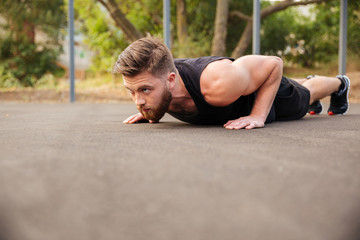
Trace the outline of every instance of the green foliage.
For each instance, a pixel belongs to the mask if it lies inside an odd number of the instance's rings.
[[[193,57],[197,57],[210,55],[211,47],[211,40],[208,40],[209,35],[206,34],[206,32],[201,32],[193,35],[196,35],[194,36],[193,36],[189,34],[187,41],[186,47],[180,47],[178,41],[174,41],[172,47],[172,52],[174,57],[176,58],[180,56],[185,56],[190,58]]]
[[[122,34],[112,23],[106,11],[98,4],[94,1],[90,0],[85,0],[81,1],[75,1],[75,10],[77,22],[80,31],[83,35],[85,44],[95,53],[92,60],[94,71],[110,71],[116,58],[116,50],[125,48],[126,42]]]
[[[0,65],[0,88],[1,88],[20,87],[21,85],[19,81],[13,75],[10,71],[7,71],[3,65]]]
[[[61,33],[60,28],[64,27],[66,18],[64,14],[63,4],[63,0],[45,1],[47,0],[29,1],[19,1],[5,0],[0,6],[0,14],[5,20],[0,29],[3,33],[0,42],[0,64],[1,68],[0,81],[3,86],[11,84],[15,85],[20,84],[24,86],[33,86],[46,73],[60,74],[63,72],[55,63],[57,57],[62,50],[59,41],[61,38]],[[41,42],[35,42],[35,30],[39,30],[46,34],[45,39]]]
[[[292,33],[286,37],[286,39],[291,49],[285,56],[287,60],[305,67],[314,67],[321,63],[327,63],[333,60],[334,56],[338,56],[339,32],[339,23],[340,5],[338,1],[330,1],[329,3],[316,5],[313,11],[315,18],[313,21],[310,17],[298,17]],[[360,11],[359,9],[360,3],[355,1],[349,1],[348,22],[348,51],[358,53],[360,49],[359,43],[360,31]]]
[[[360,1],[356,0],[350,0],[349,3],[349,7],[348,36],[348,47],[351,53],[352,52],[357,53],[358,56],[360,56],[360,45],[359,41],[360,37]]]
[[[58,53],[52,49],[43,48],[41,51],[36,49],[39,47],[35,44],[24,41],[19,42],[13,41],[8,40],[5,46],[9,46],[9,50],[10,54],[9,58],[1,61],[2,68],[7,71],[15,78],[24,86],[34,86],[37,80],[41,78],[45,74],[49,72],[58,75],[62,73],[62,71],[55,63]]]
[[[162,20],[163,8],[162,1],[156,0],[141,0],[135,1],[131,0],[121,1],[118,0],[119,5],[121,6],[130,22],[132,22],[134,25],[140,32],[145,33],[158,34],[162,34]]]
[[[175,57],[179,56],[196,57],[210,55],[212,39],[214,32],[214,25],[216,10],[216,0],[203,1],[199,0],[186,0],[187,20],[188,36],[187,42],[187,46],[180,48],[177,39],[177,34],[176,30],[177,26],[176,18],[174,17],[171,18],[173,43],[172,50]],[[172,10],[172,16],[176,16],[176,8],[174,7]],[[172,6],[176,6],[176,1],[171,1]]]
[[[298,16],[298,12],[294,9],[290,8],[288,9],[269,16],[261,22],[261,33],[260,37],[261,41],[261,54],[270,55],[282,55],[288,44],[287,38],[290,34],[295,28],[297,23],[296,24],[296,19]]]
[[[84,39],[84,43],[88,46],[91,51],[95,53],[92,59],[93,66],[92,67],[94,71],[100,71],[111,72],[118,54],[129,44],[124,37],[123,33],[115,25],[106,9],[99,3],[93,0],[84,0],[80,1],[75,1],[76,23]],[[128,0],[126,1],[118,1],[119,7],[126,15],[126,16],[139,31],[144,33],[148,32],[152,34],[162,34],[161,18],[162,14],[162,5],[154,0],[148,0],[134,1]]]
[[[294,40],[296,40],[296,44],[292,46],[304,49],[293,56],[293,61],[305,67],[315,66],[318,62],[329,62],[332,58],[332,56],[336,55],[338,51],[339,27],[339,4],[334,1],[329,3],[317,6],[314,11],[316,17],[314,21],[305,18],[302,24],[298,24],[295,29],[296,31]]]
[[[231,56],[231,53],[234,49],[238,43],[245,28],[247,23],[246,21],[240,20],[237,18],[229,18],[228,27],[227,39],[226,43],[227,55]],[[252,16],[252,12],[253,2],[252,0],[244,0],[242,1],[230,1],[230,6],[229,13],[234,10],[239,11],[249,16]],[[250,54],[251,52],[251,48],[249,48],[247,53]]]
[[[35,87],[39,89],[39,88],[46,89],[52,88],[50,89],[56,89],[59,85],[59,78],[55,76],[52,74],[45,74],[36,82]]]
[[[306,17],[301,15],[296,7],[292,7],[269,16],[261,22],[261,53],[268,55],[279,55],[285,58],[290,62],[305,66],[315,66],[319,63],[329,61],[338,54],[339,10],[339,4],[338,0],[333,0],[324,4],[314,5],[312,15]],[[129,44],[125,39],[121,31],[116,27],[107,10],[93,0],[75,1],[78,23],[81,31],[85,37],[85,42],[95,54],[93,61],[95,69],[100,70],[111,71],[118,54]],[[176,23],[176,0],[171,0],[171,20],[172,50],[175,57],[179,56],[196,57],[210,54],[212,40],[214,33],[214,25],[216,10],[216,0],[186,0],[188,37],[186,47],[180,48],[177,40]],[[154,35],[162,36],[162,1],[158,0],[117,0],[119,7],[135,27],[144,34],[148,32]],[[360,19],[359,0],[349,0],[349,20],[348,43],[349,49],[358,53],[360,49],[358,42],[360,35]],[[236,18],[229,17],[226,45],[226,54],[230,55],[240,39],[247,22]],[[240,11],[248,16],[252,16],[252,0],[245,0],[241,1],[230,1],[230,12],[236,10]],[[275,3],[262,2],[262,8]],[[251,46],[246,53],[251,55]]]

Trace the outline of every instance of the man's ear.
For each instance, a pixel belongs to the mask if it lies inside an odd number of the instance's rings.
[[[170,72],[168,75],[167,80],[168,83],[170,88],[173,88],[175,86],[176,74],[174,72]]]

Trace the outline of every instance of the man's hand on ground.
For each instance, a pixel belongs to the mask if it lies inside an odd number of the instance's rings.
[[[139,123],[143,122],[158,123],[155,121],[145,119],[141,113],[137,113],[137,114],[131,116],[125,120],[124,119],[123,123],[128,124]]]
[[[145,120],[142,114],[141,113],[137,113],[137,114],[131,116],[125,120],[124,119],[123,123],[128,124],[136,123],[137,122],[143,120]]]
[[[238,119],[228,121],[224,126],[227,129],[240,129],[244,128],[247,129],[260,128],[265,126],[263,125],[265,125],[263,120],[255,117],[249,116],[245,116],[247,117],[242,117]]]

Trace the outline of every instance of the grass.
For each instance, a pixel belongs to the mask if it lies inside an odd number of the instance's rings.
[[[92,90],[100,88],[113,88],[117,89],[119,88],[123,88],[122,81],[121,77],[115,76],[111,74],[105,73],[100,74],[90,74],[84,79],[76,79],[75,86],[77,90]],[[48,75],[39,80],[40,81],[36,84],[35,88],[40,89],[45,89],[64,90],[69,88],[69,79],[64,77],[56,79],[52,75]]]
[[[67,102],[69,98],[70,86],[68,78],[56,78],[51,75],[46,75],[37,82],[34,88],[28,87],[23,87],[19,85],[2,88],[0,88],[0,101],[41,102]],[[106,74],[90,74],[84,79],[77,79],[75,82],[76,100],[82,102],[110,102],[129,101],[130,99],[128,92],[123,86],[121,77],[114,76],[111,74]]]
[[[288,65],[284,67],[284,75],[285,75],[291,78],[303,78],[309,75],[337,76],[338,72],[338,60],[337,56],[333,58],[333,60],[328,63],[322,63],[317,66],[318,67],[313,68],[309,68],[301,67],[294,65]],[[351,72],[360,71],[360,58],[359,56],[349,55],[347,59],[347,72]]]

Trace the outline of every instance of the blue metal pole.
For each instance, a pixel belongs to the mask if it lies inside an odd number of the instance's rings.
[[[170,0],[163,0],[163,32],[164,42],[169,49],[171,48],[170,39]]]
[[[346,62],[347,42],[347,12],[348,4],[347,0],[341,0],[340,7],[341,5],[340,12],[340,25],[339,44],[339,74],[341,75],[346,74]]]
[[[253,39],[252,52],[257,55],[260,54],[260,0],[253,0]]]
[[[69,38],[70,58],[69,75],[70,85],[70,102],[75,102],[75,73],[74,54],[74,7],[73,0],[69,0],[68,5],[69,28]]]

